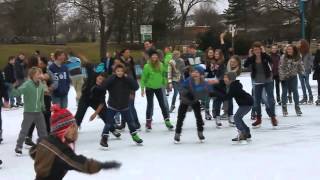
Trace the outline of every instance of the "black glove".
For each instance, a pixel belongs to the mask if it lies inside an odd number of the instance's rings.
[[[101,164],[101,168],[104,169],[119,169],[120,168],[122,164],[116,161],[108,161],[110,162],[105,162]]]

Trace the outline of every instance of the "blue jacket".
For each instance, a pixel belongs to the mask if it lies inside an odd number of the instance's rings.
[[[212,86],[211,86],[205,81],[204,81],[199,84],[195,84],[191,77],[187,78],[189,79],[184,80],[181,84],[181,89],[180,93],[181,97],[181,102],[184,104],[191,105],[195,103],[200,100],[204,100],[208,97],[210,92],[212,92]]]
[[[66,66],[68,69],[70,77],[75,77],[84,76],[82,72],[81,60],[79,58],[72,56],[70,56],[66,64]]]
[[[54,90],[53,92],[53,96],[60,97],[65,97],[63,96],[69,95],[68,94],[70,87],[70,79],[68,71],[68,69],[65,65],[61,65],[60,67],[54,63],[50,66],[49,67],[49,73],[51,76],[52,81],[53,79],[53,83],[52,85]]]

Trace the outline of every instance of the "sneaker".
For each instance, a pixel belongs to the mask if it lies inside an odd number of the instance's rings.
[[[283,105],[282,108],[283,115],[284,117],[288,116],[287,106],[285,105]]]
[[[121,133],[116,130],[112,131],[114,132],[111,132],[113,135],[114,136],[117,138],[120,138],[121,137]]]
[[[169,130],[173,130],[174,128],[174,127],[171,123],[169,119],[166,119],[165,122],[165,124],[168,129]]]
[[[104,136],[103,134],[100,142],[100,145],[105,148],[108,148],[108,141],[109,135],[108,134],[104,134]]]
[[[313,97],[314,96],[310,96],[308,102],[308,104],[313,104],[313,100],[314,102]]]
[[[174,140],[175,144],[181,143],[180,142],[180,137],[181,135],[177,133],[175,133]]]
[[[215,123],[217,128],[221,128],[222,126],[221,119],[218,115],[214,120],[215,120]]]
[[[253,124],[252,122],[252,125],[254,128],[259,128],[261,126],[262,120],[261,116],[256,116],[256,120]]]
[[[135,132],[136,133],[132,133],[132,137],[133,141],[134,141],[138,144],[142,144],[143,142],[143,140],[139,137],[137,133]]]
[[[25,140],[25,145],[30,146],[32,147],[36,145],[32,140],[32,138],[30,137],[26,137]]]
[[[146,131],[149,132],[152,130],[152,120],[146,120]]]
[[[225,113],[219,118],[222,120],[228,120],[228,116],[229,117],[227,113]]]
[[[173,104],[170,108],[169,112],[172,113],[173,113],[174,109],[175,111],[175,106]]]
[[[299,105],[297,105],[296,104],[295,109],[297,116],[301,116],[302,114],[301,110]]]
[[[198,137],[201,143],[203,143],[205,139],[204,134],[203,136],[203,131],[198,131]]]
[[[15,150],[15,152],[17,156],[21,156],[22,154],[22,148],[16,147]]]
[[[208,120],[212,120],[212,117],[208,109],[207,111],[206,109],[205,114],[205,119]]]
[[[303,99],[299,101],[299,104],[307,104],[307,97],[304,97]]]
[[[271,116],[271,122],[274,127],[277,126],[278,126],[278,121],[274,115],[272,118]]]

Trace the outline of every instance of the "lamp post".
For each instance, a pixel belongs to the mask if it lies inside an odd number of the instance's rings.
[[[301,35],[302,39],[305,39],[305,2],[309,1],[307,0],[299,0],[300,13],[301,19]]]

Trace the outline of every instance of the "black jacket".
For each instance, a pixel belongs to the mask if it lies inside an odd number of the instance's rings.
[[[229,87],[229,90],[226,96],[225,95],[225,99],[229,99],[234,98],[238,105],[241,106],[253,106],[253,100],[252,96],[243,90],[243,87],[239,80],[235,80],[237,81],[232,82]]]
[[[48,136],[40,141],[38,144],[30,149],[30,155],[35,162],[34,166],[36,174],[36,180],[62,180],[63,178],[69,170],[74,170],[85,173],[89,174],[98,173],[101,169],[101,163],[92,159],[88,159],[81,155],[76,155],[74,151],[66,144],[61,142],[61,140],[54,136]]]
[[[266,78],[270,78],[272,75],[272,61],[271,57],[267,54],[266,53],[262,53],[261,56],[262,63],[264,68],[264,71]],[[251,76],[254,80],[256,76],[256,58],[256,56],[254,55],[252,56],[247,58],[247,59],[244,64],[244,67],[248,68],[251,67],[252,71]]]
[[[5,82],[10,83],[15,83],[16,81],[16,79],[14,69],[14,65],[10,64],[6,64],[8,65],[4,68],[5,80]]]
[[[137,81],[131,78],[127,77],[119,78],[115,75],[110,76],[105,82],[103,86],[106,91],[107,89],[109,93],[108,104],[110,106],[118,110],[122,110],[128,108],[129,104],[130,94],[134,91],[138,90],[139,88]]]
[[[23,60],[22,60],[18,58],[17,58],[15,62],[15,67],[14,65],[16,78],[18,80],[24,80],[26,77],[26,65]]]
[[[7,101],[9,100],[6,84],[5,86],[5,82],[4,80],[2,71],[0,71],[0,106],[1,104],[2,98],[4,98],[6,102]]]
[[[317,50],[316,54],[315,55],[314,64],[313,68],[314,68],[313,80],[320,80],[320,50]]]
[[[205,71],[207,74],[206,78],[210,78],[223,79],[224,73],[225,73],[225,69],[226,69],[224,64],[218,65],[214,66],[216,67],[211,67],[211,65],[212,64],[208,63],[207,62]]]
[[[96,83],[96,78],[98,74],[94,73],[85,83],[83,86],[82,92],[81,99],[83,99],[87,102],[85,103],[91,104],[97,106],[101,104],[105,104],[106,91],[103,86],[98,86]]]

